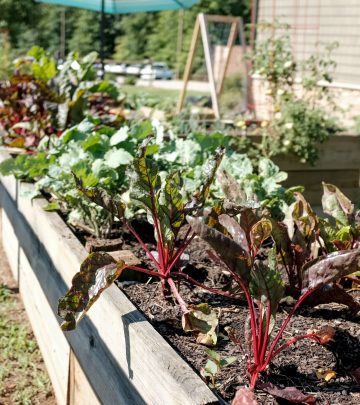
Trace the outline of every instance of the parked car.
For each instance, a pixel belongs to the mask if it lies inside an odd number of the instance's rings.
[[[140,73],[143,67],[143,65],[141,64],[131,64],[127,66],[125,71],[126,75],[129,75],[140,76]]]
[[[105,72],[107,73],[111,73],[121,75],[125,75],[126,73],[126,69],[128,65],[128,64],[123,63],[119,64],[113,63],[115,64],[106,64],[105,67]]]
[[[141,79],[148,80],[171,80],[174,76],[173,72],[169,69],[168,65],[164,63],[152,63],[154,64],[149,64],[144,67],[141,71]]]

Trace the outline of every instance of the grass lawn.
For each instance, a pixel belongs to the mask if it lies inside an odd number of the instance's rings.
[[[167,98],[177,100],[180,94],[180,90],[169,89],[165,89],[153,87],[147,87],[127,85],[121,85],[121,89],[126,93],[130,95],[134,94],[135,95],[145,95],[162,98]],[[208,96],[209,93],[198,91],[187,91],[185,96]]]
[[[0,266],[1,270],[0,275],[0,404],[5,405],[15,404],[30,405],[44,404],[49,405],[55,405],[56,403],[49,378],[42,359],[41,354],[31,329],[14,283],[9,273],[9,268],[4,258],[4,254],[0,246]]]

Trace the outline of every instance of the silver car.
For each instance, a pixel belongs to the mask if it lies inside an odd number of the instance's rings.
[[[172,79],[174,75],[172,71],[171,71],[166,63],[152,63],[154,64],[149,64],[144,67],[141,71],[140,77],[144,80],[170,80]]]

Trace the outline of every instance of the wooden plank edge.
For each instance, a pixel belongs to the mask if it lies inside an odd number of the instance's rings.
[[[172,382],[171,397],[176,392],[179,400],[183,394],[182,403],[197,404],[211,404],[218,403],[217,398],[199,377],[164,340],[137,310],[134,306],[118,288],[114,286],[109,289],[97,303],[94,308],[112,307],[117,309],[118,319],[135,313],[136,323],[129,322],[129,327],[131,331],[131,336],[134,341],[136,335],[141,336],[141,344],[147,348],[149,340],[156,343],[165,352],[160,354],[150,350],[149,354],[154,360],[154,364],[161,364],[163,370],[170,370],[168,375]],[[19,209],[21,213],[39,237],[40,242],[46,246],[53,235],[57,234],[58,249],[51,249],[48,253],[53,261],[54,258],[59,271],[67,284],[78,269],[82,260],[87,255],[86,251],[57,214],[43,211],[42,207],[48,202],[42,199],[35,199],[32,203],[19,196]],[[142,388],[142,380],[146,377],[139,369],[139,378],[134,378],[132,382]],[[111,346],[120,347],[113,342],[114,333],[106,337],[106,344],[110,350]],[[69,262],[74,264],[73,269],[63,265],[65,251]],[[84,367],[85,359],[77,356],[86,374],[87,369]],[[127,359],[127,355],[123,352],[116,361],[122,360]],[[76,339],[68,338],[72,347]],[[128,327],[122,320],[121,325],[122,329]],[[126,304],[118,307],[114,301]],[[93,308],[88,315],[91,322],[92,316]],[[76,345],[78,349],[81,342],[78,341]],[[184,381],[187,381],[186,387],[182,386]],[[157,378],[153,383],[159,385]],[[90,380],[95,377],[87,375]],[[29,188],[33,185],[25,184]],[[152,383],[149,390],[153,389]],[[143,357],[140,361],[143,365]],[[151,396],[151,392],[145,395]]]

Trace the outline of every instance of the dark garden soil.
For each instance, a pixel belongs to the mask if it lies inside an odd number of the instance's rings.
[[[300,308],[283,335],[283,342],[293,337],[330,324],[337,330],[332,343],[325,347],[308,340],[302,340],[284,351],[275,359],[272,365],[258,382],[271,382],[282,388],[295,386],[303,392],[315,396],[318,404],[335,404],[360,405],[360,387],[351,375],[351,371],[360,367],[360,336],[359,317],[351,318],[347,308],[336,304],[329,304],[311,308]],[[146,275],[142,281],[122,281],[118,284],[135,305],[141,310],[159,333],[170,343],[191,366],[199,373],[207,361],[206,347],[196,343],[194,337],[184,332],[181,326],[181,314],[178,306],[162,298],[157,280],[149,280]],[[216,375],[215,390],[227,401],[231,401],[238,387],[248,384],[245,371],[245,357],[241,349],[229,339],[225,328],[229,326],[235,329],[242,342],[244,342],[244,332],[247,316],[247,311],[244,302],[232,300],[210,294],[197,287],[182,283],[181,294],[188,304],[208,303],[219,311],[219,340],[215,349],[222,357],[237,356],[237,361]],[[191,259],[184,271],[193,277],[209,286],[225,286],[228,280],[222,269],[209,260],[207,252],[209,246],[197,237],[187,249]],[[143,267],[148,264],[144,251],[132,239],[127,233],[118,236],[116,248],[130,250],[141,260]],[[258,389],[256,395],[260,404],[282,404],[272,396]],[[335,371],[336,375],[327,382],[317,374],[323,371]],[[292,307],[284,305],[279,310],[278,319],[283,320]],[[151,248],[151,231],[148,240]],[[88,244],[95,242],[88,239]]]
[[[56,405],[56,401],[47,372],[34,336],[32,331],[20,298],[19,292],[13,279],[3,250],[0,243],[0,405],[24,404],[41,405]]]

